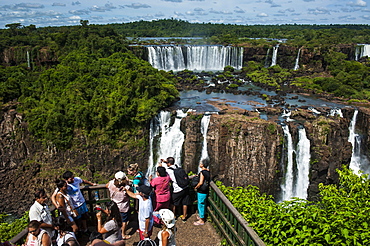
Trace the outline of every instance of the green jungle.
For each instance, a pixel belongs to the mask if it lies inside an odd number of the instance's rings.
[[[24,26],[19,23],[6,24],[6,29],[0,29],[0,52],[3,63],[0,67],[0,100],[2,107],[15,103],[18,111],[24,114],[29,130],[35,139],[47,146],[55,146],[61,149],[78,148],[78,136],[84,136],[89,144],[106,144],[114,148],[139,148],[147,145],[144,130],[153,116],[176,100],[180,94],[176,88],[177,78],[173,72],[159,71],[130,51],[129,45],[138,41],[137,37],[174,37],[168,42],[182,42],[175,37],[203,37],[192,42],[196,44],[217,44],[260,47],[266,47],[276,43],[275,39],[286,39],[286,44],[294,47],[321,48],[325,61],[325,71],[295,71],[277,66],[266,68],[261,64],[252,61],[242,67],[242,72],[254,82],[263,83],[279,89],[287,81],[292,85],[312,92],[331,94],[345,101],[367,103],[370,98],[370,64],[368,59],[354,61],[332,48],[336,45],[351,45],[365,43],[370,39],[370,25],[261,25],[247,26],[203,23],[194,24],[179,20],[168,19],[149,22],[143,21],[123,24],[89,25],[88,20],[81,20],[81,26],[42,27]],[[232,188],[217,184],[267,245],[368,245],[370,240],[369,223],[369,181],[366,176],[358,177],[344,167],[340,173],[340,185],[320,186],[321,200],[315,204],[302,200],[298,200],[276,204],[271,197],[260,193],[256,187],[242,187]],[[9,240],[27,225],[27,214],[12,223],[7,223],[5,214],[0,216],[0,237],[2,241]],[[11,64],[3,65],[8,51],[15,55]],[[41,61],[27,64],[26,51],[31,55],[33,61]],[[228,68],[223,72],[228,76]]]

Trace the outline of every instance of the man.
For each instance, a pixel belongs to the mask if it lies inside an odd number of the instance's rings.
[[[93,186],[98,184],[96,184],[86,180],[84,180],[78,177],[74,177],[74,174],[70,171],[66,171],[63,175],[63,179],[66,180],[68,186],[67,188],[67,192],[69,196],[70,196],[74,207],[77,211],[78,215],[75,219],[78,226],[83,232],[88,232],[87,224],[86,222],[88,218],[88,210],[85,199],[80,189],[80,184],[84,183]]]
[[[190,205],[189,187],[183,188],[181,188],[177,183],[174,172],[174,168],[175,169],[179,167],[174,163],[175,161],[173,157],[168,157],[165,162],[167,165],[167,172],[169,175],[172,181],[172,186],[173,190],[171,196],[173,204],[173,213],[176,214],[176,208],[180,207],[180,209],[182,205],[183,214],[180,217],[184,223],[187,221],[187,206]]]
[[[153,211],[152,202],[150,196],[152,192],[152,190],[149,186],[143,185],[141,185],[136,189],[138,193],[134,193],[130,190],[125,188],[124,189],[131,198],[138,199],[139,201],[139,210],[138,214],[139,228],[139,232],[140,240],[145,240],[143,239],[148,238],[152,235],[153,223],[154,223],[153,216]]]
[[[52,237],[54,229],[52,223],[52,219],[51,214],[49,208],[46,204],[46,201],[48,198],[44,189],[40,188],[34,194],[35,198],[35,202],[34,203],[31,207],[29,213],[29,217],[30,221],[34,221],[35,220],[41,223],[40,228],[41,228],[47,231],[50,237]]]

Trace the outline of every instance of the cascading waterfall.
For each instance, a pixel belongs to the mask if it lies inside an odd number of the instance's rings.
[[[295,151],[294,148],[292,138],[288,125],[282,126],[285,137],[287,141],[287,163],[285,171],[285,179],[281,186],[282,192],[281,201],[289,200],[294,197],[297,197],[303,199],[307,199],[307,191],[309,184],[310,153],[310,142],[303,127],[299,128],[298,133],[299,138]],[[295,160],[296,162],[296,169],[294,166],[294,159],[293,157],[294,151],[296,156]]]
[[[295,62],[294,70],[298,70],[299,68],[299,60],[301,49],[302,48],[299,48],[297,56]]]
[[[270,49],[269,47],[266,54],[265,63],[265,67],[269,67],[269,60],[268,59],[270,51]]]
[[[175,161],[175,164],[181,166],[181,153],[184,140],[184,133],[180,129],[181,119],[188,115],[181,110],[177,110],[175,120],[172,126],[170,126],[171,120],[171,113],[167,111],[162,111],[153,119],[151,123],[150,136],[150,150],[151,152],[149,156],[147,176],[155,174],[155,168],[160,159],[164,159],[168,157],[174,157]],[[160,136],[158,142],[154,141]],[[157,149],[157,153],[154,153],[154,149]]]
[[[356,61],[360,59],[362,57],[366,57],[364,56],[370,57],[370,44],[358,44],[360,45],[356,46],[355,53],[355,59]]]
[[[350,164],[349,166],[351,170],[352,169],[355,174],[359,175],[359,171],[361,171],[366,174],[370,174],[370,162],[367,156],[361,153],[361,136],[355,132],[358,112],[358,110],[356,109],[352,118],[349,128],[349,137],[348,141],[352,144],[352,154]]]
[[[173,70],[174,71],[180,71],[186,69],[194,71],[219,71],[223,70],[225,66],[231,66],[237,69],[241,69],[243,60],[243,47],[219,46],[213,45],[215,46],[147,46],[148,50],[148,60],[153,67],[167,71]]]
[[[277,59],[277,55],[279,44],[278,44],[274,47],[273,48],[273,52],[271,66],[272,66],[276,65]]]
[[[293,145],[292,136],[291,136],[288,125],[284,125],[282,126],[284,134],[284,135],[287,141],[287,147],[286,145],[287,151],[287,163],[285,173],[285,179],[281,186],[282,192],[282,201],[290,199],[293,195]]]
[[[335,108],[331,109],[329,114],[330,116],[334,116],[338,115],[339,117],[343,118],[343,114],[340,108]]]
[[[207,147],[207,136],[208,128],[211,116],[211,115],[207,113],[202,117],[201,124],[201,133],[203,137],[203,141],[201,155],[200,161],[205,159],[209,159]],[[200,171],[199,169],[198,171]]]
[[[302,199],[306,199],[307,197],[307,191],[309,184],[309,179],[310,159],[311,157],[310,152],[310,142],[308,138],[307,139],[306,131],[304,127],[303,127],[299,129],[299,141],[297,145],[296,157],[297,165],[297,172],[296,193],[294,196]]]

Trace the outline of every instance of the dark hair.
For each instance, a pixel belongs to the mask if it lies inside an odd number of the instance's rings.
[[[28,227],[29,228],[40,228],[41,224],[42,223],[36,220],[33,220],[29,222]]]
[[[62,188],[66,185],[66,181],[64,180],[60,180],[58,179],[55,181],[57,188],[61,189]]]
[[[126,179],[120,180],[114,179],[113,184],[118,188],[123,187],[127,185],[127,183]]]
[[[114,201],[110,201],[105,203],[106,207],[110,212],[109,217],[108,215],[107,221],[108,221],[114,218],[116,223],[117,223],[118,227],[122,227],[122,219],[121,214],[117,205]]]
[[[61,176],[64,177],[62,178],[66,180],[72,177],[73,177],[73,173],[71,171],[67,171]]]
[[[168,157],[167,159],[167,163],[168,163],[172,165],[174,165],[175,161],[173,157]]]
[[[46,193],[44,189],[42,188],[40,188],[34,193],[35,199],[38,199],[42,197],[40,196],[46,196]]]
[[[158,172],[160,177],[166,177],[167,175],[165,167],[160,166],[158,167],[157,168],[157,172]]]
[[[59,227],[59,230],[64,231],[62,232],[70,231],[71,228],[70,227],[67,223],[67,222],[64,216],[60,215],[62,216],[59,216],[54,219],[53,220],[53,224],[55,227]]]
[[[202,163],[204,168],[208,168],[209,166],[209,159],[205,159],[201,160]]]

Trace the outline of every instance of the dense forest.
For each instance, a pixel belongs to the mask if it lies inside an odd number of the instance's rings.
[[[26,115],[29,128],[34,135],[45,143],[67,148],[71,146],[74,133],[81,133],[91,141],[116,145],[127,143],[133,134],[137,134],[159,110],[171,104],[179,96],[176,87],[176,75],[171,72],[157,71],[147,62],[133,55],[129,48],[130,41],[127,37],[183,37],[190,36],[203,37],[202,43],[261,47],[265,48],[276,44],[276,39],[286,39],[285,45],[310,49],[319,49],[323,71],[282,69],[279,65],[265,68],[264,64],[252,61],[244,64],[242,71],[248,79],[260,83],[264,83],[279,89],[285,83],[319,93],[324,92],[354,100],[370,100],[370,72],[368,60],[364,59],[360,62],[351,60],[344,54],[334,49],[335,45],[352,45],[365,42],[370,39],[369,25],[265,25],[247,26],[203,23],[197,24],[172,19],[148,22],[142,21],[132,23],[101,25],[89,25],[87,20],[81,20],[81,26],[44,27],[40,29],[33,25],[23,27],[20,22],[6,25],[7,29],[0,30],[0,58],[2,62],[0,80],[0,96],[3,104],[14,100],[21,104],[19,108]]]

